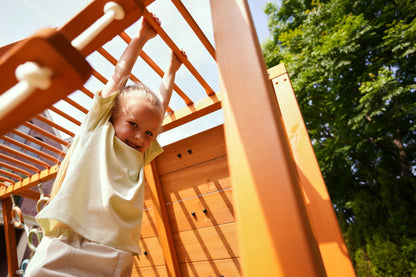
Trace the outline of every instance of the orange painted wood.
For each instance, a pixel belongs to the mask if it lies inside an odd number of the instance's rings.
[[[10,222],[12,222],[12,202],[9,196],[8,198],[2,200],[3,215],[4,223],[5,243],[6,247],[7,259],[7,264],[9,276],[18,276],[16,273],[18,266],[17,249],[15,232],[14,225]]]
[[[59,162],[56,158],[50,155],[36,149],[27,144],[22,143],[18,141],[7,136],[1,136],[1,139],[11,144],[18,146],[18,147],[29,151],[36,154],[37,155],[49,160],[55,163]],[[35,158],[31,156],[33,158],[37,161],[42,165],[48,168],[49,164],[39,160],[39,158]],[[21,153],[21,155],[26,155],[23,157],[27,158],[31,154],[25,154]],[[5,147],[1,149],[5,151]]]
[[[180,263],[190,262],[207,261],[222,259],[235,258],[239,257],[239,250],[237,238],[237,229],[235,223],[221,225],[191,230],[178,233],[174,233],[175,241],[179,256]],[[255,243],[256,239],[251,240],[251,243]]]
[[[68,142],[60,138],[54,134],[52,134],[37,126],[33,124],[28,121],[29,122],[23,122],[22,126],[23,125],[45,136],[51,139],[64,146],[68,146],[69,144]]]
[[[19,167],[14,166],[10,164],[5,163],[0,161],[0,166],[1,168],[5,168],[18,173],[22,174],[26,176],[30,176],[31,174],[31,173]]]
[[[4,170],[0,168],[0,174],[3,175],[7,176],[11,178],[16,179],[20,181],[20,180],[24,180],[23,179],[20,175],[13,173],[9,171]],[[9,180],[12,182],[14,182],[14,180]],[[10,178],[6,178],[6,180],[8,179]]]
[[[213,58],[215,61],[215,50],[214,48],[208,39],[202,31],[191,15],[183,4],[180,0],[172,0],[172,2],[194,32],[200,40],[210,54]]]
[[[275,98],[273,88],[268,78],[264,61],[247,2],[246,0],[210,0],[216,46],[217,62],[219,68],[221,83],[221,89],[224,95],[223,107],[225,116],[225,135],[233,190],[239,241],[242,260],[242,273],[246,276],[325,276],[325,270],[320,255],[319,249],[313,235],[299,182],[299,179]]]
[[[215,92],[208,84],[199,73],[195,68],[184,55],[182,55],[180,48],[179,48],[162,28],[162,27],[155,22],[154,21],[150,12],[146,9],[143,10],[143,16],[149,23],[155,29],[159,35],[161,39],[163,39],[168,46],[182,62],[183,64],[190,72],[201,85],[205,89],[207,96],[215,94]]]
[[[181,264],[182,273],[184,277],[216,276],[223,276],[227,277],[228,276],[232,277],[241,276],[241,268],[240,264],[241,262],[239,258],[233,258],[229,259],[225,259],[205,261],[202,262],[186,263]]]
[[[0,190],[0,199],[4,199],[9,197],[13,194],[20,194],[34,186],[35,186],[41,182],[44,182],[53,178],[55,178],[58,168],[57,164],[53,166],[48,168],[24,179],[23,180],[12,184],[7,187],[1,187]]]
[[[3,81],[0,84],[0,93],[3,93],[16,84],[15,69],[20,65],[28,61],[34,62],[41,66],[45,66],[52,70],[53,74],[51,84],[49,88],[44,90],[37,89],[30,94],[20,105],[0,118],[0,135],[16,127],[22,122],[41,112],[51,105],[64,97],[86,82],[91,74],[91,68],[89,64],[85,59],[71,44],[64,36],[54,29],[43,29],[27,39],[17,44],[6,53],[0,57],[0,72]]]
[[[97,36],[87,45],[80,51],[86,56],[87,56],[103,45],[135,22],[139,19],[146,4],[139,0],[111,0],[117,3],[123,8],[125,15],[123,19],[119,20],[114,20]],[[96,0],[93,1],[63,26],[59,30],[71,41],[74,39],[101,17],[102,17],[104,13],[103,9],[108,0]],[[151,2],[150,0],[145,2]]]
[[[2,153],[0,153],[0,158],[9,162],[13,163],[29,170],[31,170],[35,172],[40,172],[40,169],[36,167],[31,164],[29,164],[18,159],[14,158],[10,156],[8,156]]]
[[[228,171],[227,157],[223,157],[195,166],[191,167],[186,170],[179,171],[169,174],[160,177],[163,185],[165,199],[168,203],[189,198],[208,193],[232,187]]]
[[[170,277],[168,274],[165,266],[157,266],[153,267],[149,267],[133,268],[132,274],[131,277]]]
[[[212,193],[211,193],[198,197],[172,203],[167,206],[169,217],[171,221],[172,231],[177,232],[224,224],[235,222],[234,211],[232,200],[232,189],[228,189]]]
[[[157,159],[158,170],[161,176],[176,171],[214,159],[226,156],[226,151],[224,137],[224,127],[221,125],[205,131],[169,145],[164,146],[164,151]]]
[[[44,122],[50,126],[72,137],[76,136],[75,135],[74,133],[66,129],[60,125],[47,118],[42,115],[39,114],[35,116],[36,119],[40,119],[39,120]]]
[[[144,209],[143,216],[141,232],[141,238],[146,238],[150,237],[157,236],[158,233],[154,217],[154,214],[153,207],[147,207]]]
[[[336,217],[335,212],[322,175],[302,116],[287,72],[284,72],[276,76],[270,75],[278,101],[287,134],[290,141],[291,147],[295,160],[302,187],[305,194],[306,201],[316,240],[319,246],[323,262],[328,276],[356,276]]]
[[[15,156],[22,158],[42,167],[44,167],[46,168],[50,166],[46,163],[29,155],[16,150],[15,149],[8,146],[6,146],[2,144],[0,144],[0,150],[6,152],[7,152]],[[4,139],[6,142],[6,137],[4,136],[1,138]]]
[[[79,126],[81,125],[81,122],[77,120],[71,116],[63,112],[57,108],[53,106],[50,106],[48,109],[54,112],[68,120]]]
[[[146,178],[150,191],[151,198],[154,204],[153,208],[155,219],[156,226],[158,231],[158,236],[163,252],[168,273],[173,276],[181,276],[179,264],[176,250],[172,235],[172,232],[166,208],[165,201],[160,181],[156,163],[154,160],[150,165],[145,166],[144,170]]]
[[[152,267],[156,266],[165,265],[165,262],[161,245],[157,236],[152,237],[141,239],[139,244],[141,248],[141,255],[135,256],[134,259],[134,268],[148,267]]]
[[[221,109],[221,96],[217,94],[213,94],[195,103],[180,109],[168,114],[168,116],[164,119],[162,127],[163,127],[163,131],[167,131],[174,128],[196,119],[213,112]]]
[[[55,148],[55,147],[36,138],[28,135],[22,132],[17,129],[14,129],[10,132],[21,137],[28,141],[30,141],[41,146],[42,147],[55,153],[60,155],[64,154],[62,149]]]

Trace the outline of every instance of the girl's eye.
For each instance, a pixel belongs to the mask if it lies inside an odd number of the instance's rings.
[[[149,136],[153,137],[153,133],[151,131],[147,131],[145,132],[147,136]]]
[[[139,126],[137,124],[133,122],[129,122],[129,123],[133,128],[137,128]]]

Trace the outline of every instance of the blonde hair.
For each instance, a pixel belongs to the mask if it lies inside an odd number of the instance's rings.
[[[120,111],[123,104],[123,100],[125,96],[134,96],[141,97],[147,101],[160,111],[161,117],[162,118],[164,113],[164,109],[161,100],[155,93],[142,83],[135,83],[134,85],[130,85],[123,87],[114,99],[112,108],[111,113],[110,122],[112,122],[113,115]],[[55,197],[59,190],[65,178],[70,159],[72,152],[72,147],[69,147],[68,151],[63,160],[60,164],[55,180],[53,184],[50,196],[50,201]],[[160,133],[161,129],[161,125],[160,127],[157,133]]]
[[[124,96],[135,96],[143,98],[147,101],[153,106],[159,110],[162,117],[164,112],[162,101],[152,90],[150,90],[147,86],[142,83],[136,83],[134,84],[123,87],[120,91],[116,96],[114,100],[113,106],[111,111],[113,115],[117,113],[121,109],[123,102]],[[110,121],[112,120],[110,117]]]

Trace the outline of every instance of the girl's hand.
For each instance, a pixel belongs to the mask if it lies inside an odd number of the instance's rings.
[[[180,60],[172,51],[170,65],[170,69],[174,72],[175,72],[179,69],[182,64],[181,58]],[[184,58],[187,58],[185,51],[181,50],[181,53]]]
[[[144,38],[146,41],[151,39],[155,37],[157,34],[156,30],[151,26],[151,24],[146,21],[143,16],[142,16],[139,22],[139,28],[136,36]],[[161,25],[161,23],[158,17],[157,17],[152,13],[151,12],[152,17],[156,24]]]

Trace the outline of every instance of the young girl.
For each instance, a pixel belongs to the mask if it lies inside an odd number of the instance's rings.
[[[168,68],[162,80],[158,96],[142,84],[125,86],[134,64],[142,48],[146,42],[156,36],[154,29],[142,18],[139,24],[139,31],[126,48],[116,66],[114,74],[102,91],[95,95],[92,106],[61,167],[54,188],[56,195],[50,203],[38,214],[37,219],[44,232],[44,236],[26,270],[25,276],[130,276],[132,268],[133,255],[140,253],[139,244],[144,201],[144,178],[143,167],[163,151],[155,139],[161,128],[161,124],[171,96],[175,74],[181,65],[180,60],[173,54]],[[158,19],[154,18],[159,25]]]

